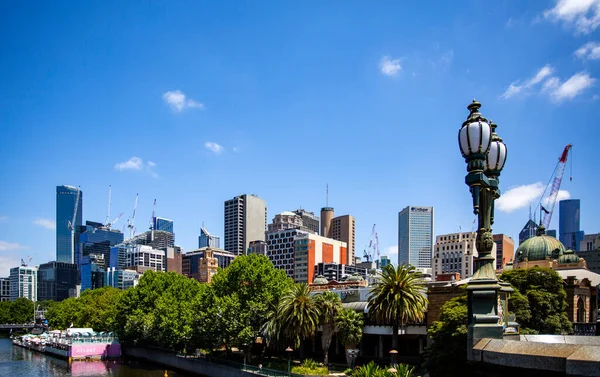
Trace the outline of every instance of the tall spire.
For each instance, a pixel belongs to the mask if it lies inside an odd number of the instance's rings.
[[[529,220],[532,220],[532,215],[531,204],[529,207]]]

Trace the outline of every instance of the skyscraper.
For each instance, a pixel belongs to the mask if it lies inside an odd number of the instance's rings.
[[[10,283],[10,300],[13,301],[20,297],[24,297],[32,301],[37,301],[37,267],[22,266],[11,268],[9,277]]]
[[[330,230],[331,238],[347,243],[347,251],[346,260],[340,262],[343,264],[352,265],[355,257],[355,218],[350,215],[344,215],[332,219]]]
[[[74,297],[79,278],[78,266],[75,264],[51,261],[40,265],[38,269],[38,301],[50,300],[55,301],[61,301],[70,297]]]
[[[534,220],[530,218],[528,221],[519,233],[519,244],[521,244],[526,241],[526,240],[535,236],[536,236],[536,230],[538,226],[537,225]]]
[[[334,207],[325,207],[321,209],[321,236],[330,238],[347,243],[347,254],[345,259],[340,263],[350,265],[355,264],[355,218],[351,215],[346,215],[335,217]]]
[[[580,199],[570,199],[568,200],[563,200],[559,202],[559,239],[567,249],[578,251],[580,250],[580,244],[584,237],[584,232],[580,230]]]
[[[174,231],[173,220],[167,219],[160,217],[153,217],[153,230],[157,230],[169,232],[173,234],[174,234]]]
[[[110,252],[111,247],[123,242],[125,236],[119,230],[106,228],[103,224],[86,220],[86,225],[79,227],[79,242],[78,253],[76,253],[74,263],[78,264],[82,257],[87,256],[90,254],[102,254],[104,258],[107,267],[112,265]]]
[[[76,213],[73,226],[75,231],[77,227],[82,225],[82,210],[83,192],[75,187],[66,185],[56,186],[56,262],[74,263],[77,250],[78,238],[78,233],[72,237],[72,232],[68,225],[73,221],[73,215],[75,211]]]
[[[207,247],[220,248],[220,238],[217,236],[213,235],[206,230],[207,229],[202,226],[199,238],[199,243],[198,247],[200,248]]]
[[[398,264],[409,264],[419,268],[431,268],[431,264],[433,253],[434,213],[433,207],[408,206],[399,213],[398,234]]]
[[[257,196],[253,195],[244,194],[224,202],[224,242],[225,250],[233,253],[236,255],[244,255],[249,246],[250,241],[260,240],[265,241],[265,234],[267,223],[267,210],[265,201]]]
[[[302,218],[303,226],[309,230],[307,231],[314,233],[319,234],[319,217],[312,212],[308,212],[301,208],[293,211],[293,212]]]

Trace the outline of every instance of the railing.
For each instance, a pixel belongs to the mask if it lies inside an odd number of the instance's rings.
[[[303,377],[303,375],[295,374],[293,373],[289,374],[285,371],[271,369],[265,368],[260,368],[256,366],[247,364],[245,365],[240,363],[222,359],[214,358],[209,359],[204,357],[194,357],[188,356],[187,359],[196,361],[202,363],[212,364],[238,369],[246,372],[264,376],[283,377],[291,376],[292,377]],[[177,355],[180,357],[186,357],[181,355]]]
[[[573,323],[573,335],[591,336],[595,336],[596,334],[596,323]]]
[[[0,329],[15,329],[34,328],[36,325],[33,323],[28,323],[26,324],[0,324]]]

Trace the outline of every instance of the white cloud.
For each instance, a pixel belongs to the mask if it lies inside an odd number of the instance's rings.
[[[129,160],[115,164],[114,168],[119,171],[124,170],[141,170],[141,169],[143,165],[143,161],[141,158],[133,156]]]
[[[0,216],[0,223],[4,223],[8,222],[8,218],[9,220],[8,216]]]
[[[512,82],[506,90],[501,96],[503,98],[509,98],[533,87],[538,84],[554,72],[554,68],[548,64],[541,68],[540,68],[534,76],[524,81],[523,84],[519,84],[519,80]]]
[[[384,250],[384,254],[381,254],[388,256],[393,263],[397,263],[398,247],[398,245],[395,245],[387,247]]]
[[[526,207],[538,200],[544,192],[545,188],[541,181],[536,183],[514,187],[504,192],[500,198],[495,203],[496,208],[500,211],[510,213],[522,208]],[[570,193],[565,190],[559,190],[556,202],[570,198]],[[547,198],[545,198],[542,205],[547,205]]]
[[[20,259],[18,256],[10,255],[0,255],[0,277],[8,277],[10,273],[10,269],[14,267],[20,266]]]
[[[213,142],[206,142],[204,145],[206,149],[210,151],[215,154],[219,154],[223,151],[223,147],[217,143]]]
[[[587,34],[593,31],[600,26],[600,0],[557,0],[554,7],[543,12],[544,17],[554,22],[561,22],[566,26],[575,29],[576,33],[581,34]]]
[[[394,59],[387,56],[383,56],[380,62],[380,69],[383,74],[389,76],[396,76],[402,68],[400,64],[400,59]]]
[[[163,94],[163,99],[171,108],[173,110],[177,112],[181,112],[186,108],[197,108],[201,109],[205,107],[203,104],[194,100],[190,98],[187,98],[185,94],[179,90],[172,91],[168,91]]]
[[[583,60],[596,60],[600,59],[600,43],[596,42],[589,42],[584,45],[575,51],[575,56]]]
[[[0,239],[0,251],[9,251],[18,250],[27,249],[27,247],[19,244],[17,243],[13,243],[5,241],[1,241]]]
[[[232,149],[234,153],[239,153],[240,151],[241,150],[237,147],[233,147]]]
[[[130,170],[143,171],[151,175],[152,177],[157,178],[158,174],[154,170],[156,163],[152,161],[144,162],[142,158],[133,156],[129,160],[122,162],[117,163],[114,165],[114,169],[119,171]]]
[[[558,102],[572,99],[580,94],[588,88],[594,85],[596,80],[586,73],[581,72],[573,75],[566,81],[562,83],[557,78],[553,78],[544,85],[544,90],[546,90],[554,100]]]
[[[33,224],[41,226],[47,229],[56,229],[56,225],[54,220],[39,218],[35,220],[34,220]]]

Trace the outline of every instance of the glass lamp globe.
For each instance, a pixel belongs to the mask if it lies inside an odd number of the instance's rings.
[[[506,160],[507,154],[507,148],[502,139],[496,136],[492,141],[488,152],[486,156],[486,160],[485,167],[486,172],[500,172],[503,168]]]
[[[491,137],[491,126],[484,120],[476,120],[471,122],[465,122],[459,132],[459,144],[463,157],[468,158],[474,155],[485,155],[488,151],[490,147]]]

